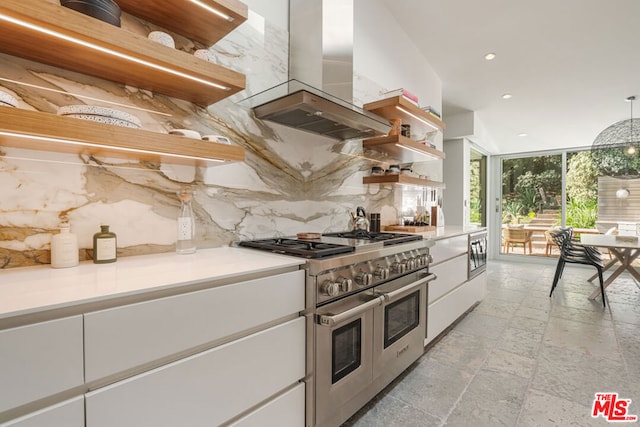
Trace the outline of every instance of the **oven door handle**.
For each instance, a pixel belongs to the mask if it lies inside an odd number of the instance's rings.
[[[363,313],[369,310],[373,307],[381,305],[384,301],[384,296],[379,296],[374,299],[345,311],[338,314],[332,315],[319,315],[319,324],[331,327],[339,324],[347,320]]]
[[[390,292],[386,292],[382,295],[386,303],[387,302],[399,295],[414,288],[416,288],[427,282],[437,279],[437,275],[433,273],[430,273],[422,278],[414,282],[399,289]]]

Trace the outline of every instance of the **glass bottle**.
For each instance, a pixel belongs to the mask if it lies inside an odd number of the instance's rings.
[[[177,221],[177,235],[176,252],[179,254],[191,254],[196,252],[195,235],[195,219],[191,203],[194,194],[189,188],[184,188],[176,192],[181,203]]]
[[[109,225],[102,224],[100,232],[94,234],[93,239],[93,263],[111,263],[116,261],[117,257],[116,252],[117,242],[117,238],[115,233],[109,231]]]

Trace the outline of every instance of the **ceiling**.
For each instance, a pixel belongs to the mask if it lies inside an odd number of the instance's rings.
[[[478,122],[485,128],[486,134],[479,143],[492,154],[501,154],[565,148],[589,147],[601,130],[612,124],[630,117],[630,104],[624,99],[635,94],[638,99],[634,104],[634,117],[640,116],[640,0],[547,0],[529,1],[507,0],[383,0],[441,78],[443,87],[443,117],[445,121],[454,114],[473,111]],[[484,60],[485,53],[494,52],[497,57],[491,61]],[[504,93],[513,94],[511,99],[501,99]]]

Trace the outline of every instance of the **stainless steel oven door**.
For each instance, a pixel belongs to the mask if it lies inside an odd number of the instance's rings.
[[[374,310],[374,381],[390,382],[422,355],[424,351],[424,337],[426,333],[427,309],[427,283],[436,278],[435,274],[430,274],[424,269],[377,287],[376,291],[383,295],[384,303]]]
[[[383,297],[372,292],[363,292],[319,308],[316,325],[316,411],[316,424],[321,425],[347,402],[371,384],[373,368],[372,342],[373,330],[373,309],[383,303]]]

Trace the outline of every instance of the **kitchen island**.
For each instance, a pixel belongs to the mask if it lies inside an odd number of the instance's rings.
[[[297,425],[304,423],[305,327],[304,307],[305,300],[303,260],[230,247],[201,250],[192,255],[161,254],[122,258],[113,264],[81,263],[79,267],[56,270],[48,266],[14,269],[0,273],[0,346],[3,350],[0,359],[0,426],[63,426],[215,425],[227,422],[236,425],[260,424]]]

